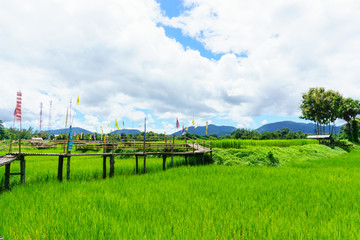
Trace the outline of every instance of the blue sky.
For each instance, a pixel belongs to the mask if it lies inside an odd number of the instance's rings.
[[[360,50],[357,46],[360,39],[360,16],[356,14],[360,7],[356,2],[332,3],[298,2],[280,1],[276,4],[264,0],[248,1],[228,0],[219,2],[215,0],[182,1],[148,0],[112,0],[100,1],[52,2],[37,0],[31,4],[9,1],[3,4],[0,10],[0,31],[7,34],[0,34],[0,75],[1,87],[0,117],[7,127],[12,126],[17,90],[21,90],[23,94],[23,126],[39,128],[40,101],[43,103],[43,126],[49,126],[49,102],[52,101],[51,118],[51,128],[64,128],[66,111],[70,100],[80,96],[80,105],[76,107],[74,125],[93,131],[103,128],[107,132],[114,129],[115,119],[127,128],[136,127],[147,118],[149,131],[169,133],[175,131],[175,119],[179,119],[181,125],[190,125],[193,118],[198,126],[205,125],[206,121],[213,124],[255,129],[266,123],[289,120],[299,122],[301,96],[311,87],[322,87],[339,91],[343,96],[357,99],[360,94],[360,64],[358,60]]]

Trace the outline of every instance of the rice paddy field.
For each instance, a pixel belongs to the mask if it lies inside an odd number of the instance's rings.
[[[115,158],[115,174],[113,178],[102,179],[102,159],[96,156],[71,158],[71,180],[57,181],[57,157],[26,157],[26,185],[18,184],[18,176],[12,176],[11,191],[0,190],[0,235],[5,239],[360,239],[360,149],[355,146],[350,152],[317,144],[264,145],[259,144],[243,148],[224,148],[217,146],[214,150],[214,162],[203,165],[195,165],[193,159],[186,167],[183,157],[174,157],[175,167],[170,167],[170,157],[167,161],[167,171],[162,171],[162,158],[147,158],[147,174],[135,174],[135,158]],[[3,186],[3,166],[0,170],[0,180]],[[15,171],[19,164],[15,163],[11,167]]]

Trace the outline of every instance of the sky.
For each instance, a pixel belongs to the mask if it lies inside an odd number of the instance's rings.
[[[237,0],[89,0],[32,0],[1,1],[0,14],[0,118],[8,128],[13,125],[13,114],[16,103],[16,92],[22,90],[22,124],[24,128],[32,127],[38,130],[40,123],[40,103],[43,102],[42,130],[64,128],[67,109],[72,101],[73,126],[99,132],[101,126],[105,133],[115,129],[114,122],[118,121],[121,128],[142,128],[146,117],[148,131],[171,133],[175,131],[176,117],[185,128],[194,118],[196,126],[204,126],[206,121],[213,124],[255,129],[266,123],[287,120],[302,122],[300,109],[301,95],[312,87],[322,87],[339,91],[345,97],[360,99],[360,0],[329,1],[311,0],[276,0],[272,1],[260,0],[249,1]],[[79,96],[80,104],[75,103]]]

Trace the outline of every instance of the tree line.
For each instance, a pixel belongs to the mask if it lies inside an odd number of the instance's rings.
[[[360,114],[360,102],[351,98],[344,98],[339,92],[331,90],[324,91],[326,90],[323,88],[310,88],[307,93],[303,93],[300,107],[302,114],[300,118],[313,121],[316,125],[314,130],[316,134],[333,134],[336,120],[341,119],[346,121],[345,127],[342,130],[346,137],[351,141],[358,142],[359,132],[359,118],[355,118]]]

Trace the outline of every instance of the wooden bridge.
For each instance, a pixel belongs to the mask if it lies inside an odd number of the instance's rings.
[[[126,143],[104,143],[100,145],[104,148],[104,153],[73,153],[69,152],[63,153],[45,153],[23,152],[13,152],[4,156],[0,156],[0,167],[5,165],[5,176],[4,189],[10,189],[10,176],[15,175],[20,175],[21,183],[25,183],[25,156],[36,156],[40,157],[45,156],[58,156],[58,180],[63,181],[63,173],[64,157],[67,161],[66,166],[66,175],[67,179],[70,179],[70,163],[71,157],[86,156],[102,156],[103,162],[103,178],[106,178],[107,174],[107,158],[109,158],[110,171],[108,176],[112,177],[114,173],[115,156],[122,155],[131,156],[135,156],[136,172],[137,174],[139,171],[139,157],[143,157],[144,173],[146,173],[146,156],[153,155],[162,156],[163,164],[163,170],[166,171],[166,163],[167,157],[171,157],[171,164],[173,167],[173,156],[185,156],[185,163],[188,164],[188,157],[190,156],[199,157],[200,155],[202,164],[205,164],[204,157],[206,153],[210,154],[210,158],[212,159],[212,148],[211,144],[208,148],[197,143],[168,143],[153,143],[154,147],[157,151],[147,151],[146,145],[151,147],[151,143],[141,143],[144,148],[140,152],[134,141],[134,145]],[[15,161],[20,161],[20,173],[11,173],[11,163]],[[115,152],[114,149],[116,144],[123,144],[125,149],[133,149],[133,152]],[[176,149],[185,150],[186,151],[176,151]],[[112,149],[112,153],[108,151]],[[196,165],[196,157],[194,159]]]

